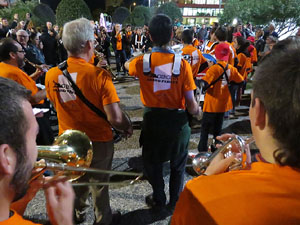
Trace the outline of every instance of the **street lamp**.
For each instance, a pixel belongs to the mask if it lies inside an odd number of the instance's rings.
[[[148,6],[150,9],[150,4],[151,0],[148,0]]]
[[[136,6],[136,2],[133,2],[130,6],[130,12],[132,12],[132,6],[136,7],[134,6]]]

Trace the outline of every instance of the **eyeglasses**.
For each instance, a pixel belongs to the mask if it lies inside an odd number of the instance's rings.
[[[17,51],[17,52],[25,54],[25,51],[24,50],[21,50]]]

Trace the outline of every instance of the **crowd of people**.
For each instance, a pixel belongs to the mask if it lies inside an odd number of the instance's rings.
[[[278,42],[278,35],[271,24],[267,30],[258,29],[254,32],[250,23],[244,27],[240,24],[234,28],[221,26],[216,22],[210,30],[203,25],[200,29],[185,30],[172,24],[168,16],[160,14],[153,17],[148,25],[134,29],[128,24],[123,30],[120,24],[116,24],[112,33],[108,34],[104,27],[99,27],[83,18],[66,23],[62,30],[48,22],[41,31],[31,26],[30,13],[23,22],[15,14],[13,23],[9,26],[6,18],[2,19],[0,50],[0,115],[2,123],[0,130],[0,186],[1,190],[0,224],[34,224],[21,218],[27,204],[41,187],[45,189],[48,214],[51,223],[66,225],[85,222],[86,218],[87,199],[91,193],[96,224],[119,224],[121,215],[110,208],[108,186],[74,187],[74,191],[64,177],[46,178],[42,175],[34,180],[30,179],[37,157],[36,142],[49,145],[53,140],[53,134],[47,117],[41,113],[34,115],[32,108],[47,108],[47,98],[56,109],[60,134],[69,129],[81,130],[91,139],[94,152],[91,167],[106,170],[111,170],[114,151],[114,145],[112,127],[128,139],[133,133],[132,123],[120,107],[120,101],[109,71],[102,68],[101,59],[95,58],[95,50],[102,52],[109,65],[111,56],[110,44],[115,52],[117,75],[128,73],[139,80],[144,111],[140,139],[145,176],[151,185],[154,193],[145,197],[145,203],[155,211],[166,209],[173,213],[170,224],[300,224],[300,190],[297,181],[300,177],[300,151],[298,151],[300,102],[300,72],[299,68],[300,42],[296,39],[291,38]],[[254,162],[248,170],[227,172],[229,165],[235,160],[234,155],[227,158],[220,154],[213,160],[202,175],[190,181],[184,186],[184,174],[188,153],[188,145],[191,133],[189,122],[190,115],[202,118],[201,134],[198,151],[208,151],[208,134],[212,133],[216,142],[226,141],[231,135],[220,135],[224,117],[233,114],[242,93],[245,89],[248,77],[255,70],[249,115],[251,127],[256,144],[260,151],[258,162]],[[170,160],[169,203],[166,196],[163,175],[163,164]],[[103,182],[109,181],[109,174],[86,174],[79,180]],[[204,106],[200,106],[195,98],[194,91],[198,87],[205,93]],[[180,51],[173,50],[172,45],[182,44]]]

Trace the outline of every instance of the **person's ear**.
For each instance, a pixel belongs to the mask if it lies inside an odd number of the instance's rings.
[[[14,173],[15,169],[16,161],[16,157],[14,151],[10,146],[6,144],[2,144],[1,146],[0,144],[0,173],[3,175],[10,175]]]
[[[18,53],[10,52],[9,51],[9,55],[11,59],[16,59],[16,54]]]
[[[266,112],[264,105],[260,100],[261,99],[256,98],[254,99],[255,103],[254,108],[254,122],[255,126],[256,126],[261,130],[265,128],[266,124],[267,115]]]

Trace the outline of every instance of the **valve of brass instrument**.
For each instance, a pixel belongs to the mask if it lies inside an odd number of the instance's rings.
[[[216,151],[212,153],[208,152],[201,152],[193,156],[192,163],[193,168],[195,172],[199,175],[203,174],[211,162],[216,156],[217,154],[221,153],[226,158],[230,157],[230,156],[234,155],[234,161],[230,164],[229,169],[230,170],[237,170],[241,169],[245,167],[246,158],[246,146],[254,141],[253,137],[246,140],[245,140],[241,137],[237,135],[235,135],[230,138],[219,148]]]

